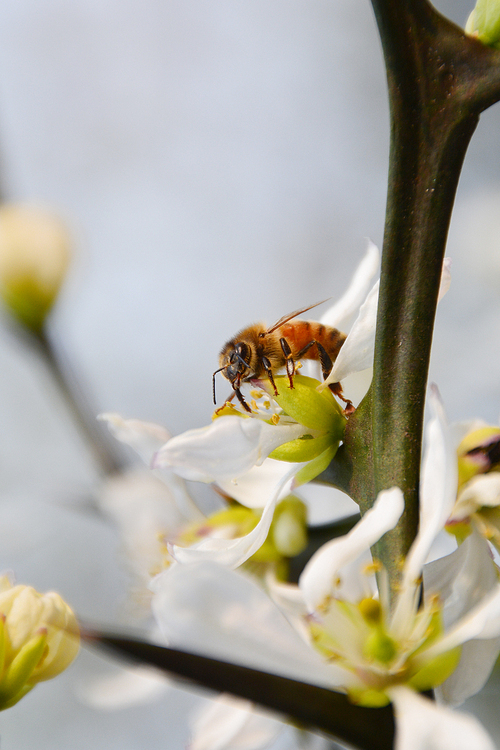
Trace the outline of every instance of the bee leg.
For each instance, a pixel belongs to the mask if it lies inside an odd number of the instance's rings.
[[[289,380],[290,388],[293,388],[293,377],[295,373],[295,364],[289,344],[285,338],[280,338],[280,344],[286,361],[285,365],[287,374]]]
[[[329,355],[323,346],[317,341],[315,341],[317,348],[322,371],[324,381],[328,376],[332,369],[333,365],[332,361]]]
[[[266,372],[268,378],[274,390],[274,394],[275,396],[279,395],[273,377],[271,364],[270,360],[266,357],[262,355],[261,362]]]
[[[318,342],[316,342],[324,379],[326,379],[331,371],[333,366],[332,360],[322,345]],[[346,406],[344,410],[345,415],[348,416],[354,412],[355,408],[350,400],[344,397],[341,384],[338,382],[329,384],[329,388],[337,397],[346,403]]]
[[[300,350],[297,354],[295,358],[296,361],[300,360],[304,355],[313,345],[317,343],[314,339],[313,339]],[[288,362],[287,364],[287,375],[288,373]],[[295,363],[294,365],[294,372],[295,370]],[[281,339],[282,342],[285,339]],[[292,383],[290,387],[294,387],[292,385]]]
[[[316,340],[312,339],[308,344],[304,346],[302,350],[299,351],[295,358],[297,361],[301,359],[304,355],[313,345],[317,343]]]
[[[338,382],[329,384],[330,390],[340,399],[346,404],[344,411],[345,416],[350,416],[355,410],[355,408],[351,401],[344,396],[342,392],[342,385]]]
[[[235,388],[234,391],[235,394],[240,403],[247,412],[252,413],[251,409],[246,402],[239,388]]]

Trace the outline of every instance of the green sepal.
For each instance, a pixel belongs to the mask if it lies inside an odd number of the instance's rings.
[[[10,280],[7,286],[3,287],[1,291],[1,295],[5,304],[9,311],[20,323],[33,332],[37,334],[42,330],[47,316],[51,309],[55,300],[55,295],[47,295],[34,280],[29,277],[24,278],[22,277],[14,281]]]
[[[34,670],[43,658],[47,640],[47,635],[46,631],[42,631],[28,641],[15,656],[10,665],[4,674],[0,686],[0,707],[13,700],[24,687],[31,676]]]
[[[447,532],[455,537],[459,545],[463,543],[468,536],[472,533],[472,528],[471,524],[464,521],[458,522],[448,523],[445,528]]]
[[[332,438],[330,434],[326,434],[318,437],[303,436],[283,444],[274,450],[269,454],[269,458],[289,462],[298,463],[310,461],[318,456],[325,451],[332,442]]]
[[[455,670],[460,659],[461,651],[461,647],[459,646],[439,655],[428,662],[411,677],[407,684],[416,691],[421,692],[431,689],[443,683]]]
[[[391,702],[389,697],[385,692],[373,689],[359,690],[349,690],[348,693],[350,700],[357,705],[367,708],[381,708],[386,706]]]
[[[339,444],[331,445],[322,453],[314,459],[306,464],[297,474],[295,477],[295,486],[299,486],[313,480],[327,468],[333,459],[338,449]]]
[[[0,701],[0,711],[10,708],[15,705],[26,695],[32,690],[35,685],[33,684],[25,684],[21,690],[16,694],[4,703]]]
[[[263,385],[284,411],[289,416],[309,429],[337,434],[339,441],[343,434],[346,421],[341,408],[335,400],[332,394],[328,391],[321,393],[317,391],[317,386],[321,384],[315,379],[299,375],[294,375],[294,388],[290,388],[288,377],[280,376],[274,378],[279,395],[275,396],[270,384],[265,381]]]

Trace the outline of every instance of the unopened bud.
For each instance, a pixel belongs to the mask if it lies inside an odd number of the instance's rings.
[[[500,49],[500,0],[478,0],[474,9],[468,19],[465,29],[466,33],[475,37],[485,45]]]
[[[10,313],[28,328],[36,333],[42,329],[47,315],[55,302],[65,276],[70,256],[70,237],[63,223],[54,215],[38,207],[20,204],[5,204],[0,209],[0,294]]]
[[[307,544],[307,512],[306,507],[302,501],[294,497],[289,497],[281,502],[276,508],[271,529],[274,543],[279,553],[287,557],[292,557],[297,555],[304,550]]]
[[[22,585],[12,586],[4,576],[0,582],[0,709],[8,708],[16,703],[39,682],[50,679],[63,671],[75,659],[79,646],[79,634],[77,622],[73,612],[60,596],[54,592],[41,595],[31,587]]]

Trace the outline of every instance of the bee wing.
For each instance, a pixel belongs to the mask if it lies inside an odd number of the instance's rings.
[[[264,332],[267,334],[271,333],[284,324],[294,318],[322,304],[331,298],[327,298],[327,299],[298,310],[286,315],[281,318],[269,328]]]

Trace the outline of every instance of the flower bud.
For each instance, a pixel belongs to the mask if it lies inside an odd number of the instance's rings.
[[[290,496],[281,502],[276,508],[271,529],[274,544],[279,553],[287,557],[294,557],[304,550],[307,544],[307,510],[305,505],[300,499]]]
[[[0,581],[0,710],[10,707],[16,703],[39,682],[50,679],[63,671],[75,659],[79,646],[79,631],[74,613],[58,594],[51,592],[41,595],[31,587],[22,585],[12,586],[5,575]]]
[[[38,207],[19,204],[5,204],[0,209],[0,295],[12,315],[33,332],[38,333],[43,327],[46,317],[55,302],[66,273],[69,260],[70,240],[67,230],[57,217]]]
[[[466,33],[477,38],[485,45],[500,49],[500,0],[478,0],[474,9],[468,19],[465,29]]]
[[[470,432],[466,435],[457,448],[459,480],[459,487],[460,487],[478,474],[486,473],[496,468],[500,462],[500,427],[486,426]]]

